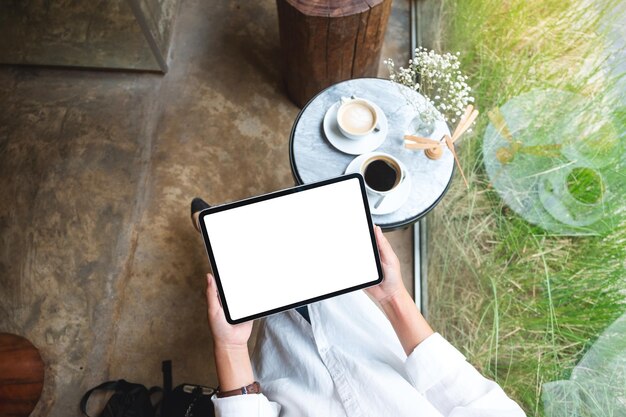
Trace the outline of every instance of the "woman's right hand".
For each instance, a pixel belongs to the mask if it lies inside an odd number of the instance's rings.
[[[213,275],[209,273],[207,276],[207,288],[206,293],[208,308],[208,320],[212,335],[214,345],[229,348],[246,347],[251,334],[253,321],[250,321],[236,325],[232,325],[226,321],[225,314],[218,297],[217,288]]]
[[[252,368],[249,356],[247,343],[252,331],[252,321],[239,324],[232,325],[226,321],[225,315],[217,294],[217,287],[213,275],[207,274],[207,289],[206,293],[208,305],[208,319],[214,345],[214,354],[219,386],[222,391],[228,391],[249,385],[254,381]]]

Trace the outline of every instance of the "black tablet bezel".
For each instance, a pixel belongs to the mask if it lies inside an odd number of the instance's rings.
[[[202,211],[199,216],[199,221],[206,251],[211,264],[218,290],[218,294],[228,323],[237,324],[274,314],[347,293],[380,284],[383,279],[383,274],[371,215],[363,178],[360,173],[354,173],[314,183],[307,184],[270,193],[218,206],[211,207]],[[358,179],[366,216],[378,274],[378,278],[372,281],[327,294],[277,308],[235,320],[231,318],[219,275],[219,269],[212,250],[210,241],[203,218],[211,214],[260,202],[341,182],[351,180]]]

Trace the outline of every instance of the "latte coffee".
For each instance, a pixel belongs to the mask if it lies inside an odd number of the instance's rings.
[[[376,111],[372,105],[367,100],[361,99],[352,99],[342,104],[338,110],[337,115],[337,122],[342,133],[346,136],[353,139],[358,139],[372,132],[377,123],[377,116]]]

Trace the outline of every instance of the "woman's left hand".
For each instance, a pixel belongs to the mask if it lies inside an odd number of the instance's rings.
[[[383,304],[389,301],[394,297],[407,292],[402,279],[400,263],[398,258],[379,226],[375,226],[375,233],[379,252],[384,276],[382,283],[376,286],[368,288],[365,291],[379,303]]]

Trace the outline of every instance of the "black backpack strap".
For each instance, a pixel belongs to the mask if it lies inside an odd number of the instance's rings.
[[[172,392],[172,360],[167,360],[162,362],[163,384],[163,390],[165,395]]]
[[[116,390],[120,384],[121,380],[116,381],[108,381],[101,384],[91,389],[85,393],[81,399],[80,404],[80,410],[85,416],[90,417],[86,411],[88,401],[91,395],[94,391],[101,390]]]
[[[172,395],[172,360],[166,360],[162,362],[163,386],[163,395],[160,404],[160,414],[165,417],[166,415],[170,413],[170,403]]]

